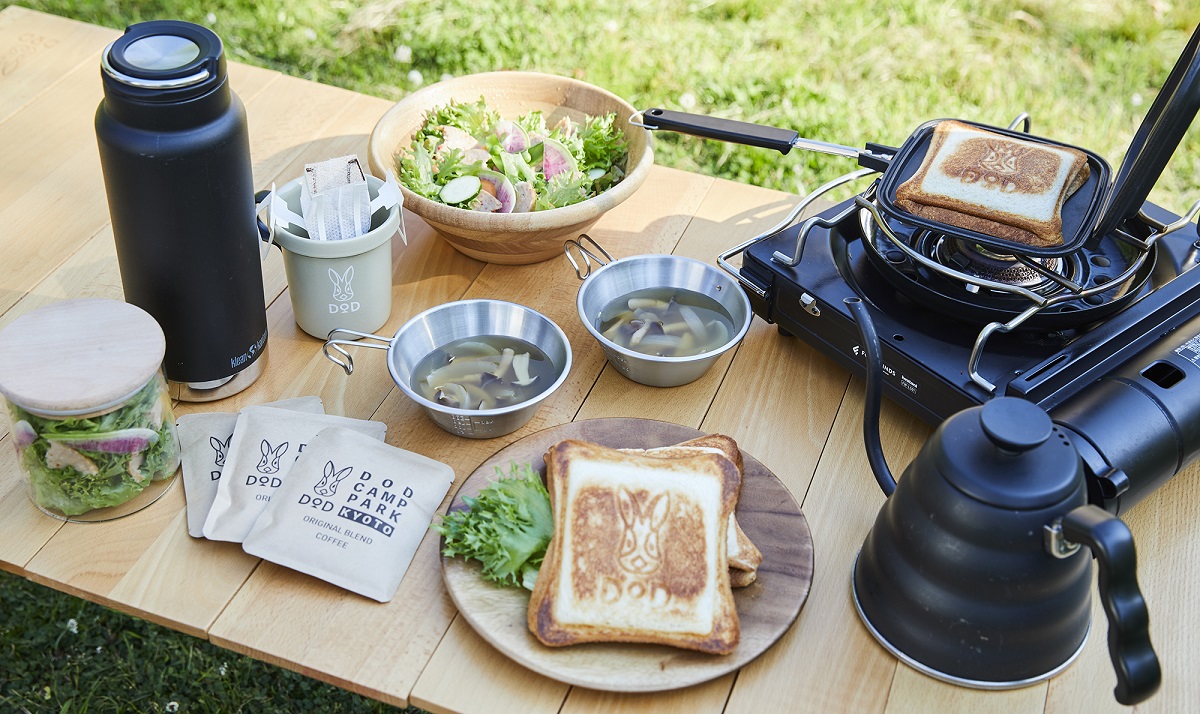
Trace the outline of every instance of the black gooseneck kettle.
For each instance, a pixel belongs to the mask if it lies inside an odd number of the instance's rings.
[[[1158,689],[1162,672],[1149,638],[1147,608],[1137,583],[1134,538],[1123,521],[1088,502],[1080,454],[1040,407],[1019,398],[1000,397],[952,416],[938,427],[897,484],[883,459],[878,434],[880,352],[865,304],[848,301],[861,331],[868,362],[867,408],[863,429],[872,470],[888,498],[860,550],[853,571],[852,592],[857,612],[873,636],[894,655],[923,673],[954,684],[985,689],[1017,688],[1045,680],[1066,669],[1080,652],[1091,627],[1092,556],[1099,565],[1099,593],[1109,620],[1108,647],[1117,677],[1115,700],[1127,705],[1143,701]]]

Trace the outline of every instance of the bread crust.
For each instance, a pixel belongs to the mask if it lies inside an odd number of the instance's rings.
[[[896,189],[895,205],[913,215],[1023,245],[1041,248],[1063,245],[1062,207],[1066,200],[1085,183],[1090,173],[1087,155],[1075,149],[1014,138],[952,120],[945,120],[935,127],[929,148],[917,172]]]
[[[740,639],[740,627],[731,588],[726,543],[728,523],[740,488],[741,474],[729,458],[708,452],[670,460],[625,452],[582,441],[568,440],[552,445],[545,454],[555,528],[526,612],[529,630],[546,646],[564,646],[588,642],[637,642],[667,645],[714,654],[731,654]],[[647,542],[627,553],[631,529]],[[632,556],[631,565],[621,559]]]

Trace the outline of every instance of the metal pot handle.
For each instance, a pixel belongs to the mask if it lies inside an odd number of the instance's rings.
[[[328,335],[323,347],[324,356],[342,368],[348,376],[353,373],[354,365],[353,358],[343,346],[354,346],[386,350],[390,349],[391,339],[369,333],[365,333],[345,328],[334,328]],[[356,340],[334,339],[338,333],[353,335],[360,339],[370,339],[377,340],[387,344],[373,344]],[[329,353],[331,349],[343,357],[344,361]]]
[[[576,239],[567,240],[564,245],[564,253],[575,270],[577,277],[581,280],[586,279],[592,272],[593,261],[600,266],[606,265],[614,260],[610,254],[592,238],[586,234],[582,234]],[[578,261],[573,253],[572,248],[579,253],[580,258]],[[582,244],[587,242],[596,252],[590,250]]]
[[[1161,682],[1161,667],[1149,637],[1149,616],[1147,607],[1136,578],[1136,555],[1133,537],[1127,525],[1117,517],[1094,505],[1086,505],[1069,511],[1061,520],[1061,534],[1067,541],[1088,546],[1097,560],[1099,570],[1098,585],[1101,600],[1109,622],[1108,647],[1117,678],[1114,696],[1122,705],[1132,705],[1145,700],[1157,691]]]

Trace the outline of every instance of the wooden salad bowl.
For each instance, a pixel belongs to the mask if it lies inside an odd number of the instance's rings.
[[[551,127],[565,115],[580,123],[588,116],[616,113],[616,124],[625,134],[629,151],[625,177],[615,186],[595,197],[567,207],[524,213],[483,213],[450,206],[424,198],[401,185],[405,208],[423,219],[457,250],[475,259],[504,264],[525,264],[543,261],[562,254],[563,241],[589,229],[606,212],[624,201],[643,184],[654,162],[649,131],[629,124],[635,109],[620,97],[596,86],[575,79],[533,72],[504,71],[468,75],[439,82],[412,93],[386,112],[373,129],[368,146],[368,159],[372,173],[380,178],[395,170],[394,154],[408,146],[428,111],[451,102],[474,102],[481,98],[504,119],[514,119],[533,110],[541,110]]]

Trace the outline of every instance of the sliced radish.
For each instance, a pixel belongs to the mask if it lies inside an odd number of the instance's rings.
[[[529,139],[524,129],[516,122],[509,120],[498,122],[496,129],[496,134],[501,138],[501,148],[508,153],[520,153],[528,149],[530,144]]]
[[[578,170],[577,160],[563,144],[548,137],[543,142],[542,171],[547,180],[563,173],[572,173]]]
[[[479,194],[481,187],[480,177],[468,175],[454,178],[443,186],[439,194],[440,199],[447,204],[459,204],[467,201]]]
[[[64,433],[43,435],[47,440],[76,450],[116,454],[131,454],[143,451],[158,441],[158,433],[153,430],[145,428],[130,428],[111,432],[89,433]]]
[[[512,213],[516,200],[516,194],[513,184],[504,174],[487,170],[482,170],[479,175],[479,179],[492,189],[488,191],[500,202],[500,206],[496,211],[502,213]]]
[[[14,442],[17,448],[25,448],[34,442],[37,438],[37,434],[29,422],[22,420],[18,420],[13,426]]]

